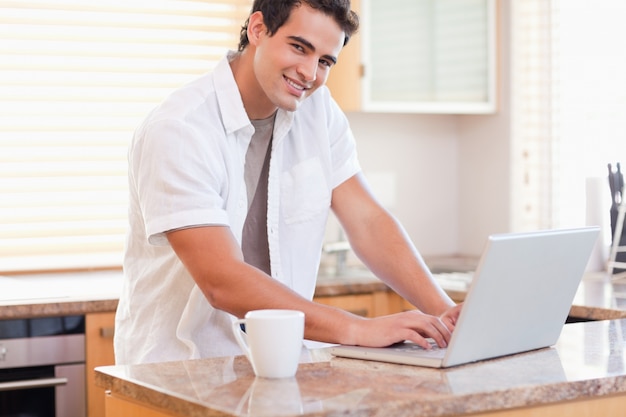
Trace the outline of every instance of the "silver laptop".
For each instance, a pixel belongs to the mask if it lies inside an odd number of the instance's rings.
[[[584,228],[494,235],[490,236],[472,281],[454,332],[447,348],[426,350],[413,343],[405,342],[382,348],[374,348],[339,345],[330,348],[331,353],[336,356],[441,368],[453,366],[548,347],[556,343],[567,317],[593,248],[599,234],[599,227]]]

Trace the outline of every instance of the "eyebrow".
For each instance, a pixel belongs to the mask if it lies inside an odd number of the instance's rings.
[[[307,40],[306,39],[299,36],[288,36],[288,38],[299,43],[300,43],[312,51],[315,52],[316,50],[315,46]],[[337,63],[337,58],[331,55],[323,55],[323,58],[327,59],[331,61],[335,64]]]

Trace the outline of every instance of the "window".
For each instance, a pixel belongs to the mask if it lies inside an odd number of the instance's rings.
[[[237,47],[240,28],[250,10],[251,0],[113,0],[98,2],[78,0],[56,0],[0,1],[0,272],[120,267],[121,263],[127,216],[126,149],[134,129],[151,109],[172,90],[211,69],[227,50]]]
[[[626,3],[620,0],[599,0],[592,2],[584,0],[518,0],[513,3],[513,84],[515,161],[515,174],[518,213],[514,217],[517,229],[578,226],[586,224],[601,224],[604,228],[604,245],[610,241],[609,213],[610,199],[607,164],[619,162],[626,166],[626,56],[626,27],[623,23],[626,19]]]

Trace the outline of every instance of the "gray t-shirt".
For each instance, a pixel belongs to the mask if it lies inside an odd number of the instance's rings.
[[[275,118],[275,114],[266,119],[252,121],[255,131],[246,153],[244,175],[248,198],[248,213],[243,227],[242,248],[245,262],[258,268],[270,275],[271,273],[267,232],[267,195],[269,164],[271,152],[271,143]]]

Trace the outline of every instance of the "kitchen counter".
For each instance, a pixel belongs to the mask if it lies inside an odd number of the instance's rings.
[[[4,277],[0,277],[0,319],[12,319],[83,314],[116,311],[123,278],[121,271],[87,271],[89,272],[57,273]]]
[[[579,287],[570,310],[570,318],[577,320],[606,320],[622,318],[626,318],[626,279],[614,280],[604,272],[587,272],[584,277]],[[336,277],[320,277],[314,296],[326,296],[356,294],[388,290],[387,286],[371,274],[362,272],[348,274]],[[462,302],[467,294],[471,280],[471,272],[463,273],[450,272],[434,274],[435,278],[450,297],[457,302]]]
[[[372,274],[361,273],[333,276],[333,277],[322,276],[318,278],[314,296],[319,297],[364,294],[380,291],[390,291],[389,287],[382,281],[377,278]],[[446,278],[438,280],[441,286],[452,299],[458,302],[464,299],[469,287],[468,276],[460,274],[454,274],[456,277],[452,279],[448,278],[449,274],[445,274]]]
[[[621,318],[626,318],[626,278],[614,279],[605,272],[591,272],[586,274],[580,285],[573,302],[570,312],[570,316],[582,319],[597,320],[601,320]]]
[[[284,380],[256,379],[247,360],[243,356],[126,366],[112,366],[97,368],[96,384],[110,392],[107,401],[111,416],[129,411],[137,412],[144,406],[159,416],[415,416],[429,417],[473,415],[506,416],[530,415],[528,408],[533,408],[533,416],[622,416],[626,406],[626,389],[625,350],[626,320],[566,324],[555,347],[442,370],[331,357],[324,347],[304,351],[296,377]]]
[[[107,312],[112,312],[116,310],[123,279],[121,271],[92,271],[81,273],[51,274],[40,274],[28,276],[0,277],[0,319],[24,318]],[[570,312],[571,317],[582,320],[603,320],[621,318],[626,318],[626,279],[613,281],[606,273],[586,273],[579,288]],[[316,297],[362,294],[388,290],[387,286],[370,273],[361,269],[355,269],[342,276],[320,276],[315,293]],[[437,280],[451,297],[458,302],[464,300],[471,278],[471,273],[442,273],[434,274]]]

